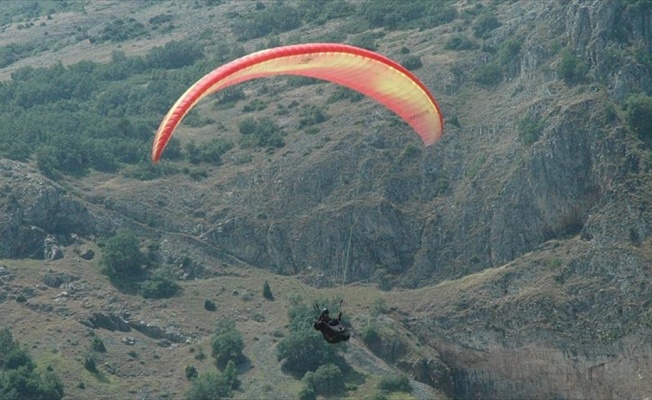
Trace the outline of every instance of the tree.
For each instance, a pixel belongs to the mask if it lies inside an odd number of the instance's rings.
[[[340,361],[336,352],[339,347],[330,345],[316,332],[311,328],[298,331],[292,332],[278,343],[277,348],[277,359],[285,364],[282,366],[288,371],[296,374],[300,376],[309,371],[314,371],[322,365],[330,363],[335,363]]]
[[[326,395],[332,395],[342,393],[346,390],[344,376],[340,368],[332,363],[320,366],[315,372],[307,372],[302,380],[306,385],[312,388],[315,394]]]
[[[231,396],[231,385],[222,373],[210,371],[199,375],[199,376],[194,379],[192,384],[185,396],[186,400],[213,400]]]
[[[181,288],[177,282],[170,268],[164,267],[160,267],[150,274],[149,278],[142,283],[140,289],[141,295],[145,298],[168,298],[174,296]]]
[[[236,329],[234,321],[229,318],[225,318],[218,321],[215,334],[211,342],[212,354],[218,365],[224,366],[231,360],[238,361],[243,357],[242,352],[245,346],[243,338],[240,332]]]
[[[223,373],[226,381],[232,389],[237,389],[241,383],[237,377],[237,369],[235,363],[230,359],[227,363]]]
[[[110,277],[112,281],[120,283],[129,281],[134,278],[140,278],[142,274],[141,266],[145,260],[145,256],[140,250],[139,245],[139,241],[133,232],[126,230],[118,232],[114,237],[107,240],[103,253],[101,264],[104,269],[104,273]]]
[[[47,370],[42,373],[38,372],[34,363],[26,350],[22,349],[14,339],[8,328],[0,330],[0,399],[17,400],[47,399],[58,400],[64,396],[64,388],[62,382],[53,371]]]

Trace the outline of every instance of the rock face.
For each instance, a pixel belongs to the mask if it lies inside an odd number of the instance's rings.
[[[61,285],[73,282],[80,279],[78,276],[77,276],[62,272],[48,271],[44,276],[42,280],[44,284],[48,286],[53,288],[57,288],[61,287]]]
[[[66,193],[62,187],[44,177],[27,165],[19,162],[2,159],[0,163],[0,185],[2,192],[0,199],[0,258],[30,258],[41,259],[45,257],[55,259],[62,256],[60,245],[66,245],[73,233],[88,235],[94,233],[94,219],[82,203]]]
[[[180,332],[179,329],[171,326],[165,329],[153,324],[142,321],[132,321],[110,312],[93,312],[79,319],[80,323],[93,329],[105,329],[111,331],[129,332],[133,329],[153,339],[176,343],[183,343],[187,340],[187,336]]]
[[[638,172],[644,162],[628,144],[627,133],[609,101],[620,103],[632,93],[652,90],[652,83],[647,68],[626,51],[617,50],[621,58],[613,58],[617,49],[639,46],[650,50],[649,8],[629,6],[620,1],[519,2],[505,6],[501,24],[486,40],[486,45],[496,50],[508,39],[519,38],[520,49],[506,67],[505,83],[496,89],[504,92],[489,109],[477,99],[465,99],[465,106],[454,108],[463,125],[447,127],[447,134],[434,150],[417,148],[404,152],[405,140],[374,131],[372,122],[362,131],[364,139],[346,138],[324,154],[249,175],[243,174],[229,182],[229,189],[241,195],[217,197],[216,202],[227,205],[201,235],[205,241],[244,262],[285,274],[294,274],[310,266],[349,281],[371,279],[379,269],[401,276],[402,285],[417,287],[506,264],[549,240],[566,238],[584,232],[599,241],[619,237],[625,221],[614,221],[613,230],[594,231],[592,220],[606,209],[621,207],[625,215],[632,214],[613,195],[627,176]],[[560,41],[586,69],[579,83],[592,82],[593,86],[574,92],[574,82],[565,82],[558,72],[561,57],[554,48]],[[498,56],[484,52],[481,56],[460,57],[458,66],[469,80],[474,67]],[[518,124],[524,119],[541,123],[535,141],[524,144]],[[637,232],[644,241],[648,230],[643,221],[627,220],[638,225]],[[540,29],[523,30],[536,20]],[[424,70],[424,80],[435,79]],[[433,91],[444,90],[435,81]],[[465,126],[464,120],[482,123]]]

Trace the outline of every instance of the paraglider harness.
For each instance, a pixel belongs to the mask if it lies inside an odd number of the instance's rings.
[[[319,306],[315,305],[316,310],[320,313],[319,319],[313,324],[314,329],[320,331],[326,341],[332,344],[344,341],[348,341],[350,337],[350,333],[347,330],[341,323],[342,312],[341,311],[336,319],[330,319],[328,308],[320,309]],[[340,303],[340,309],[341,307],[341,302]]]

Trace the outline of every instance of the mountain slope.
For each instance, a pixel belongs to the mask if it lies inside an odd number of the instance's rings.
[[[208,57],[221,58],[220,40],[248,52],[271,44],[329,40],[374,44],[379,52],[398,59],[408,54],[419,58],[423,66],[414,71],[435,94],[446,118],[445,137],[433,147],[424,148],[407,126],[371,100],[339,99],[335,85],[320,83],[307,85],[280,78],[243,84],[244,98],[228,108],[217,97],[198,105],[197,116],[214,122],[182,125],[176,136],[183,145],[193,141],[201,146],[217,136],[240,144],[239,121],[269,116],[285,133],[282,149],[235,146],[223,154],[220,166],[169,160],[185,170],[201,169],[198,180],[182,172],[146,182],[121,174],[92,171],[83,177],[62,176],[54,183],[41,177],[27,165],[7,161],[4,170],[2,253],[7,257],[36,257],[48,233],[59,237],[62,245],[75,246],[71,232],[90,239],[127,228],[158,247],[157,261],[177,268],[180,276],[204,280],[183,282],[182,296],[161,302],[114,294],[132,315],[145,315],[161,306],[160,313],[205,344],[212,321],[193,327],[190,314],[202,321],[201,303],[216,287],[242,287],[255,294],[266,278],[282,289],[278,303],[256,302],[282,330],[291,292],[309,298],[342,294],[358,330],[370,325],[367,315],[375,298],[382,298],[391,308],[380,326],[409,339],[396,354],[381,345],[366,344],[391,364],[452,398],[590,398],[645,397],[651,392],[649,327],[652,323],[649,238],[649,139],[632,123],[632,94],[650,94],[650,8],[645,1],[605,2],[451,1],[458,17],[440,25],[399,29],[362,23],[359,16],[348,14],[258,38],[243,38],[235,26],[273,8],[272,3],[218,2],[86,2],[83,7],[36,18],[34,26],[19,29],[19,20],[5,24],[0,43],[35,43],[47,32],[52,44],[3,68],[0,73],[6,80],[16,68],[90,59],[109,62],[116,48],[132,57],[173,40],[190,39],[204,43]],[[136,362],[122,359],[121,381],[88,386],[98,395],[112,385],[134,391],[131,381],[149,373],[151,387],[162,385],[180,396],[183,363],[195,363],[182,345],[160,360],[175,373],[131,371]],[[113,17],[143,21],[149,32],[117,44],[98,41]],[[248,358],[275,342],[258,323],[244,317],[237,324],[246,333]],[[9,323],[26,336],[32,308],[40,309],[36,297],[27,305],[13,305]],[[243,375],[243,398],[275,385],[263,379],[254,366]],[[80,274],[68,248],[63,261],[27,264]],[[22,267],[6,291],[10,299],[39,280],[21,274]],[[297,393],[299,384],[280,372],[274,376],[287,384],[289,392],[268,392],[271,397]],[[316,108],[329,118],[306,129],[300,122]],[[89,309],[122,313],[103,297],[89,304]],[[96,267],[83,278],[88,283],[104,279],[100,292],[110,287]],[[171,27],[153,28],[152,17],[170,15]],[[240,315],[247,315],[247,305],[231,298],[227,303]],[[252,114],[243,110],[257,99],[267,107]],[[80,311],[56,319],[68,325]],[[294,278],[319,286],[317,291],[298,284]],[[178,380],[168,387],[160,382],[173,376]],[[243,275],[230,282],[223,272]],[[291,7],[306,7],[305,2],[285,2]],[[68,226],[55,210],[64,210]],[[361,352],[362,341],[349,345]],[[120,334],[111,334],[118,348]],[[86,297],[98,297],[89,287]]]

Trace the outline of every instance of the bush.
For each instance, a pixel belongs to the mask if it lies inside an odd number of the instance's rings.
[[[105,24],[100,32],[100,36],[96,38],[91,38],[91,42],[96,41],[102,41],[121,42],[126,40],[143,36],[147,34],[147,31],[144,25],[133,18],[130,17],[125,19],[118,18],[114,19],[109,23]]]
[[[368,345],[372,345],[376,343],[380,340],[380,335],[378,331],[376,326],[372,323],[369,323],[363,330],[362,335],[362,339],[364,343]]]
[[[231,360],[229,360],[226,365],[224,369],[223,375],[226,381],[232,389],[236,389],[240,386],[240,382],[237,376],[237,371],[235,363]]]
[[[189,365],[185,367],[185,375],[188,380],[193,380],[198,377],[198,372],[196,368],[194,366],[190,365]]]
[[[343,86],[337,86],[334,91],[332,95],[327,99],[326,103],[329,104],[342,100],[348,99],[351,102],[356,102],[361,100],[365,97],[361,93],[348,88]]]
[[[204,308],[208,311],[216,311],[217,308],[215,303],[212,301],[208,299],[206,299],[204,303]]]
[[[94,335],[91,345],[91,350],[97,352],[104,353],[106,352],[106,348],[103,342],[99,337],[95,336]]]
[[[266,281],[265,280],[263,287],[263,297],[268,300],[274,300],[274,297],[271,290],[269,283]]]
[[[96,373],[98,372],[95,359],[92,357],[87,356],[85,359],[84,364],[84,368],[90,372],[92,373]]]
[[[344,381],[344,377],[340,368],[332,363],[320,366],[316,371],[306,373],[303,379],[307,386],[311,386],[316,394],[325,395],[333,395],[342,393],[347,389]]]
[[[378,388],[384,391],[391,392],[404,392],[411,393],[412,389],[409,383],[409,379],[404,375],[400,375],[402,376],[383,377],[378,384]]]
[[[529,117],[525,117],[519,121],[518,126],[518,133],[520,141],[525,145],[529,145],[534,143],[538,140],[541,135],[543,131],[544,125],[543,121],[533,119]]]
[[[301,117],[299,121],[299,128],[303,128],[309,126],[319,124],[326,121],[328,117],[322,109],[313,105],[308,107],[303,108],[301,112]]]
[[[267,104],[261,100],[259,99],[254,99],[248,104],[243,107],[243,112],[248,112],[259,111],[263,110],[267,108]]]
[[[486,38],[490,32],[502,25],[500,23],[494,14],[484,13],[478,17],[473,27],[474,36],[481,38]]]
[[[173,296],[180,290],[180,286],[176,281],[172,271],[168,268],[164,267],[160,267],[152,273],[148,279],[141,283],[140,290],[141,295],[145,298],[153,298],[157,299],[164,298],[168,298]]]
[[[64,388],[62,383],[56,374],[49,369],[42,373],[37,372],[35,363],[34,363],[26,350],[22,349],[14,339],[9,329],[5,328],[0,330],[0,399],[48,399],[58,400],[62,398],[64,394]]]
[[[642,94],[635,94],[626,99],[626,109],[627,121],[632,129],[640,138],[645,139],[652,137],[652,97]]]
[[[295,374],[302,375],[309,371],[314,371],[322,365],[332,363],[339,361],[337,355],[338,347],[328,344],[319,333],[311,328],[293,332],[278,342],[277,349],[277,359],[284,363],[284,368],[288,371]]]
[[[523,40],[522,38],[512,38],[502,43],[498,51],[498,60],[501,65],[506,65],[510,63],[519,53],[521,49]]]
[[[314,400],[316,399],[316,395],[315,391],[313,387],[307,384],[305,384],[300,391],[298,395],[298,399],[301,400]]]
[[[226,380],[224,376],[218,372],[211,371],[198,375],[192,382],[192,384],[185,397],[186,400],[209,400],[230,397],[232,392],[230,383]]]
[[[236,328],[233,320],[226,318],[218,321],[218,325],[216,328],[216,332],[211,341],[212,354],[216,361],[220,365],[226,365],[231,360],[238,361],[243,358],[242,351],[244,350],[245,344],[242,335]]]
[[[146,60],[150,68],[172,69],[176,69],[191,65],[204,56],[201,48],[194,41],[171,41],[161,47],[159,46],[154,47],[147,53]]]
[[[246,98],[245,94],[243,90],[240,86],[230,86],[220,91],[218,100],[218,104],[232,104],[244,99]]]
[[[238,39],[243,41],[266,36],[270,34],[277,34],[301,27],[301,20],[300,11],[296,8],[278,4],[258,9],[253,13],[242,17],[235,21],[232,26],[232,30]]]
[[[120,231],[114,236],[108,239],[105,246],[100,264],[104,267],[103,271],[112,281],[121,282],[129,282],[135,278],[140,278],[142,275],[141,265],[146,260],[144,254],[140,251],[138,238],[130,231]]]
[[[500,66],[496,62],[492,62],[480,66],[474,71],[473,76],[473,80],[481,84],[488,85],[493,85],[497,84],[501,82],[503,78],[502,70]]]
[[[461,35],[455,35],[448,39],[443,47],[448,50],[469,50],[477,48],[477,44],[470,39],[465,36]]]
[[[451,21],[456,17],[457,12],[454,6],[450,5],[450,1],[413,1],[409,2],[401,1],[386,1],[368,0],[361,4],[362,15],[372,27],[384,27],[390,30],[408,29],[419,28],[425,29],[437,26]]]
[[[576,57],[572,52],[567,49],[564,49],[561,54],[561,58],[558,69],[558,73],[565,82],[570,84],[579,83],[585,80],[588,69],[588,65]]]
[[[255,146],[264,147],[274,147],[279,148],[284,146],[283,133],[278,125],[273,122],[270,118],[265,117],[258,120],[251,118],[247,118],[240,122],[239,126],[239,130],[242,135],[240,142],[241,147],[251,147]]]
[[[407,69],[410,70],[415,70],[421,68],[423,65],[419,56],[408,56],[401,61],[401,65]]]

